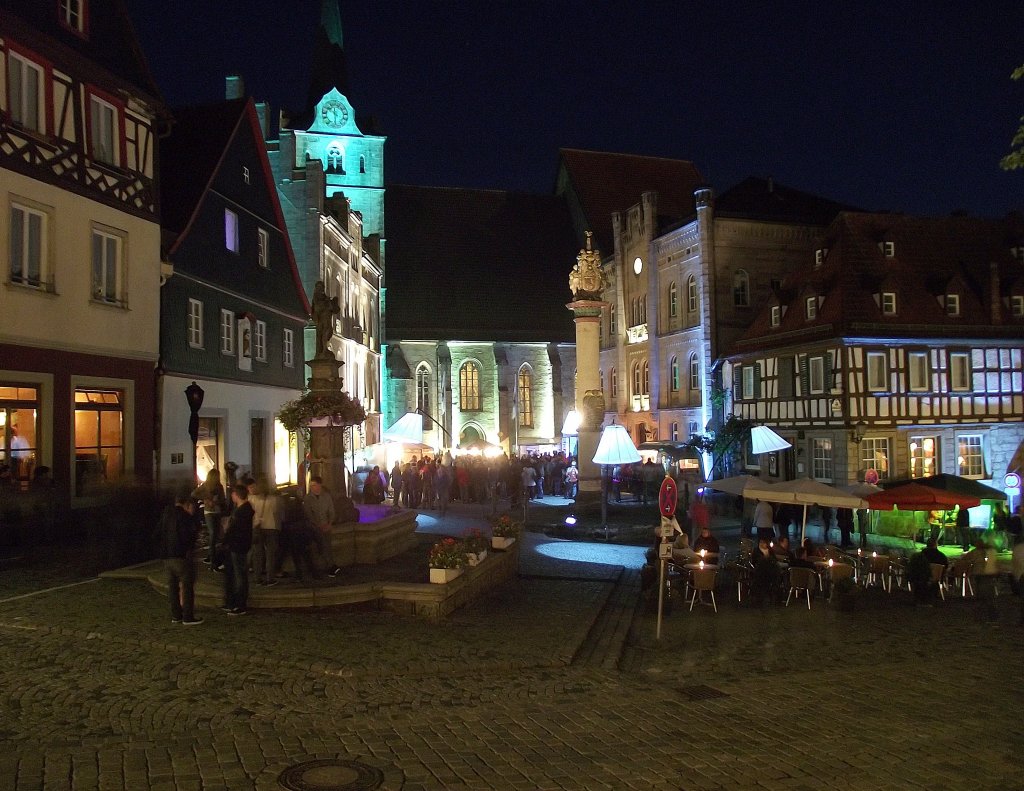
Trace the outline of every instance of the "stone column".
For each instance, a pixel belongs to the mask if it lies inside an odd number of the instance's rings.
[[[348,498],[344,462],[346,425],[310,427],[310,476],[320,476],[325,486],[332,494],[337,505],[339,498]],[[339,375],[341,364],[331,356],[324,354],[307,361],[312,373],[308,383],[312,395],[335,395],[342,390],[343,380]]]
[[[575,396],[575,407],[580,416],[578,435],[579,500],[598,502],[601,489],[601,468],[592,461],[598,446],[605,408],[600,371],[600,324],[602,313],[609,303],[597,300],[578,300],[568,304],[567,308],[573,312],[576,331],[576,358],[577,366]]]

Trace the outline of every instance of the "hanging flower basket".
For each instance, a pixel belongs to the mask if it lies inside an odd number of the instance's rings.
[[[308,426],[312,420],[320,418],[329,418],[332,425],[339,426],[359,425],[366,420],[366,413],[361,405],[344,392],[325,394],[306,391],[299,399],[284,403],[276,416],[287,431],[308,433]]]

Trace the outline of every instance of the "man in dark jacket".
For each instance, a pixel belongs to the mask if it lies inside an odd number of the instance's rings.
[[[242,615],[246,613],[248,590],[248,569],[247,556],[252,545],[254,512],[252,505],[248,501],[248,490],[244,484],[237,484],[231,487],[231,498],[234,508],[222,541],[226,554],[226,567],[224,575],[225,603],[223,609],[228,615]]]
[[[194,616],[195,561],[194,552],[199,525],[196,515],[196,504],[187,490],[177,495],[175,504],[167,507],[161,517],[159,534],[161,542],[161,553],[167,575],[169,601],[173,623],[182,623],[186,625],[199,625],[203,620]]]

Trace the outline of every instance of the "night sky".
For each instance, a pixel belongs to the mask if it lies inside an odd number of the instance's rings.
[[[864,208],[935,214],[959,210],[995,217],[1024,207],[1024,171],[1004,172],[998,166],[1024,112],[1024,81],[1012,82],[1008,75],[1024,61],[1024,3],[1017,1],[968,3],[864,2],[553,2],[343,0],[341,6],[350,79],[349,98],[359,114],[372,114],[388,139],[385,149],[387,182],[551,191],[559,147],[574,147],[691,159],[719,192],[748,175],[772,176],[779,182]],[[241,73],[253,97],[299,109],[306,97],[312,37],[319,20],[320,0],[126,0],[147,58],[167,102],[172,106],[222,99],[225,74]]]

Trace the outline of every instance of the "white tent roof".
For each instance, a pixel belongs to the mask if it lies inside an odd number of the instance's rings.
[[[408,444],[423,444],[423,417],[416,413],[407,413],[383,433],[383,440]]]

